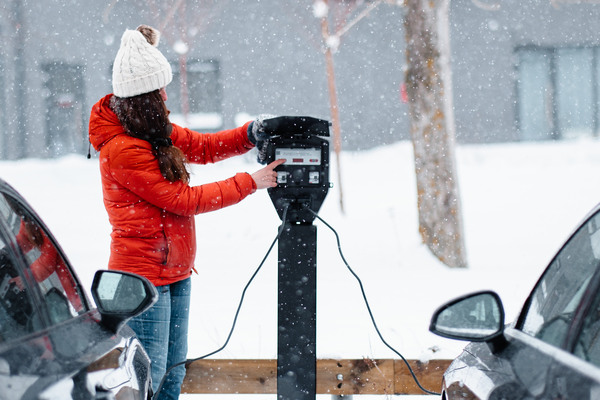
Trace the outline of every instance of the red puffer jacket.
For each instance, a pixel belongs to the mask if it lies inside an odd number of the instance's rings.
[[[99,156],[104,202],[112,227],[109,269],[128,271],[147,277],[156,286],[166,285],[189,277],[193,268],[196,246],[194,215],[219,209],[237,203],[256,190],[256,184],[248,173],[239,173],[227,180],[192,187],[180,181],[171,183],[163,177],[149,142],[126,135],[117,117],[108,106],[111,95],[107,95],[94,105],[91,112],[89,127],[90,142],[96,150],[101,152]],[[247,137],[247,124],[241,127],[212,134],[201,134],[173,124],[171,139],[174,145],[183,151],[189,162],[203,164],[212,163],[249,151],[253,146]]]

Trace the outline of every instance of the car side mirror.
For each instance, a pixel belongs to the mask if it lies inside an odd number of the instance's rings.
[[[443,337],[459,340],[464,340],[476,342],[489,342],[493,352],[500,350],[506,342],[503,334],[505,314],[502,303],[498,295],[492,291],[482,291],[457,298],[445,304],[436,310],[432,317],[429,329],[431,332]]]
[[[92,285],[91,293],[101,316],[101,323],[107,328],[116,333],[129,319],[140,314],[152,306],[158,300],[158,293],[156,289],[149,280],[141,276],[121,271],[105,270],[96,271]]]

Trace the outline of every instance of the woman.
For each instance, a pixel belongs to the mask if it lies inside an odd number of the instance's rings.
[[[104,203],[112,226],[109,268],[132,272],[147,277],[158,288],[159,300],[153,307],[129,323],[144,345],[152,361],[153,389],[157,389],[167,367],[186,359],[191,274],[196,250],[194,215],[219,209],[237,203],[257,190],[276,186],[275,167],[284,161],[280,159],[253,174],[239,173],[229,179],[199,186],[190,186],[186,163],[211,163],[245,153],[254,147],[257,139],[262,139],[259,119],[241,127],[212,134],[201,134],[170,123],[165,102],[167,98],[165,88],[172,79],[171,66],[157,48],[159,33],[151,27],[141,26],[124,33],[113,67],[113,93],[106,96],[93,106],[90,117],[89,140],[99,154]],[[161,399],[177,399],[186,369],[182,366],[170,372],[161,392]]]

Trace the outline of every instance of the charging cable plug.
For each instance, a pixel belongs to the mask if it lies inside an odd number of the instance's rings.
[[[291,208],[294,203],[295,203],[295,199],[284,198],[280,198],[282,199],[277,200],[277,206],[287,209]]]
[[[311,206],[311,199],[309,198],[300,198],[302,199],[297,199],[297,203],[299,206],[301,208],[310,210]]]
[[[310,210],[311,206],[311,198],[282,198],[277,201],[277,207],[287,208],[295,210],[306,209]]]

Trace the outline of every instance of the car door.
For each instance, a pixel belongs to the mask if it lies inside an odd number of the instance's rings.
[[[600,275],[598,271],[591,281],[581,301],[575,317],[572,322],[567,335],[565,348],[569,352],[568,356],[556,357],[549,373],[546,393],[553,398],[561,399],[576,398],[588,398],[593,399],[600,398]]]
[[[67,365],[67,361],[73,361],[75,356],[80,356],[90,345],[90,340],[75,334],[90,309],[86,299],[62,252],[46,228],[21,198],[3,185],[0,189],[0,398],[26,398],[39,392],[59,376],[68,374],[76,364]]]
[[[440,307],[434,314],[430,327],[431,331],[444,337],[472,341],[452,363],[444,375],[443,388],[445,399],[599,399],[600,393],[600,205],[588,215],[555,256],[540,278],[526,301],[518,319],[514,324],[504,327],[504,312],[497,293],[486,291],[474,293],[453,300]]]
[[[590,341],[600,327],[595,323],[598,303],[598,292],[600,285],[600,214],[597,209],[576,231],[556,255],[532,291],[514,328],[505,331],[520,348],[510,360],[516,375],[534,398],[568,399],[566,398],[589,399],[597,398],[600,393],[600,369],[583,356],[589,351],[596,351]]]
[[[149,360],[142,346],[129,328],[116,329],[111,325],[103,322],[98,310],[91,308],[83,290],[62,251],[46,227],[21,197],[0,179],[0,400],[44,398],[79,399],[114,398],[143,400],[150,394]],[[121,282],[122,276],[114,274],[112,281]]]

